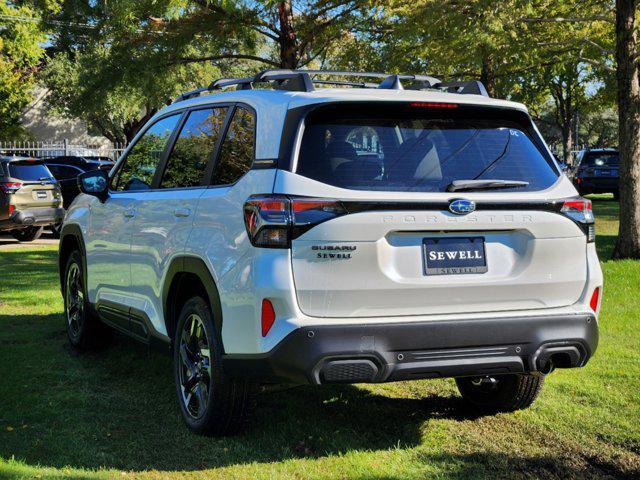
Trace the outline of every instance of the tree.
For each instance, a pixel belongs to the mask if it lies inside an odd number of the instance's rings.
[[[548,25],[563,25],[569,33],[579,31],[580,35],[559,34],[553,42],[553,48],[562,50],[564,54],[571,51],[577,60],[591,65],[605,73],[615,73],[618,111],[618,137],[621,163],[620,174],[620,219],[619,232],[613,256],[617,258],[640,258],[640,71],[638,63],[640,56],[637,40],[638,32],[638,2],[633,0],[590,0],[563,2],[546,1],[553,6],[542,15],[524,18],[524,22],[536,25],[539,32],[549,31]]]
[[[0,138],[14,138],[25,135],[19,124],[20,115],[32,99],[32,92],[35,82],[35,75],[40,61],[44,54],[44,50],[41,45],[45,40],[45,33],[34,8],[27,5],[19,5],[20,2],[8,2],[4,0],[0,0]],[[27,21],[15,21],[16,17],[29,20]]]
[[[514,73],[526,71],[531,64],[532,49],[527,36],[527,27],[513,15],[515,0],[497,2],[489,0],[417,0],[411,3],[404,0],[392,0],[381,10],[381,14],[375,18],[375,25],[363,35],[352,37],[350,44],[339,53],[337,63],[353,68],[427,73],[443,79],[476,79],[483,82],[490,96],[504,97],[511,91]]]
[[[129,142],[151,115],[182,92],[205,85],[220,76],[240,76],[256,72],[251,66],[292,68],[307,65],[327,52],[341,37],[344,29],[353,29],[369,20],[359,13],[371,2],[360,0],[345,2],[326,0],[301,3],[297,9],[292,1],[271,2],[191,0],[169,0],[162,2],[108,2],[104,0],[65,0],[63,9],[47,20],[58,25],[49,51],[53,58],[46,70],[44,79],[51,92],[48,100],[53,109],[66,115],[83,119],[112,141]]]
[[[211,65],[177,65],[165,68],[150,68],[147,72],[139,58],[133,52],[129,64],[123,69],[123,58],[106,46],[94,45],[72,56],[60,53],[51,59],[42,76],[50,92],[46,99],[52,111],[60,115],[84,120],[90,128],[100,133],[115,143],[129,143],[145,123],[163,106],[184,91],[200,86],[219,74],[219,70]]]
[[[640,258],[640,69],[638,64],[640,55],[638,45],[637,2],[633,0],[616,0],[616,34],[617,94],[619,122],[619,144],[621,165],[620,174],[620,220],[619,233],[614,253],[615,258]]]

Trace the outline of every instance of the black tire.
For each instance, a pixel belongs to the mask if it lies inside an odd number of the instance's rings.
[[[83,265],[81,253],[75,250],[68,258],[65,269],[63,288],[64,310],[64,315],[68,339],[72,347],[77,350],[88,350],[104,346],[111,337],[111,330],[99,320],[89,304],[85,286]]]
[[[193,297],[186,302],[180,313],[173,343],[174,367],[174,375],[177,398],[183,418],[190,429],[199,434],[218,436],[232,435],[243,431],[248,425],[255,406],[254,386],[248,381],[230,378],[224,372],[222,366],[222,344],[214,325],[212,313],[207,303],[200,297]]]
[[[39,239],[43,231],[43,227],[28,227],[23,229],[14,230],[10,232],[13,237],[20,242],[29,242]]]
[[[54,224],[50,226],[50,229],[52,233],[54,238],[59,239],[60,237],[62,226],[62,222],[56,224]]]
[[[498,375],[491,377],[471,377],[455,378],[458,388],[463,398],[476,409],[483,413],[510,412],[527,408],[535,401],[543,385],[544,377],[538,374],[509,374],[507,375]]]

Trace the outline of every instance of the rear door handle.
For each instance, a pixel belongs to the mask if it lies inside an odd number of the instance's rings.
[[[177,217],[189,217],[191,214],[191,210],[188,208],[178,208],[174,210],[174,216]]]
[[[136,214],[135,209],[131,208],[130,209],[126,209],[123,214],[125,218],[133,218],[135,215]]]

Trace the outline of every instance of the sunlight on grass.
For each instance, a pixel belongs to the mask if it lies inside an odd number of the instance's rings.
[[[253,429],[239,437],[220,439],[192,435],[182,423],[174,395],[170,360],[122,337],[106,350],[78,356],[67,348],[58,281],[55,248],[13,250],[0,253],[0,382],[0,478],[177,478],[187,475],[191,478],[462,478],[637,478],[640,473],[640,364],[637,351],[640,340],[637,324],[640,317],[640,262],[609,260],[617,230],[617,203],[608,198],[595,199],[599,251],[605,277],[605,295],[600,323],[601,333],[599,350],[586,368],[558,371],[548,377],[540,398],[529,410],[489,417],[475,417],[464,409],[452,379],[358,386],[306,387],[262,393]]]

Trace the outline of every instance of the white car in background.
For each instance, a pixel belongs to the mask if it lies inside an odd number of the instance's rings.
[[[590,201],[579,197],[570,180],[562,174],[522,104],[489,98],[479,82],[445,83],[425,76],[279,70],[262,72],[252,78],[223,80],[183,96],[149,120],[109,174],[96,170],[79,176],[82,192],[66,214],[60,246],[60,268],[69,340],[75,348],[88,348],[106,339],[107,325],[173,354],[176,390],[183,417],[190,428],[201,433],[232,434],[246,425],[256,383],[322,384],[399,381],[455,376],[462,396],[482,412],[512,411],[532,404],[546,375],[554,368],[583,367],[596,350],[602,283]],[[378,79],[379,85],[352,78]]]

